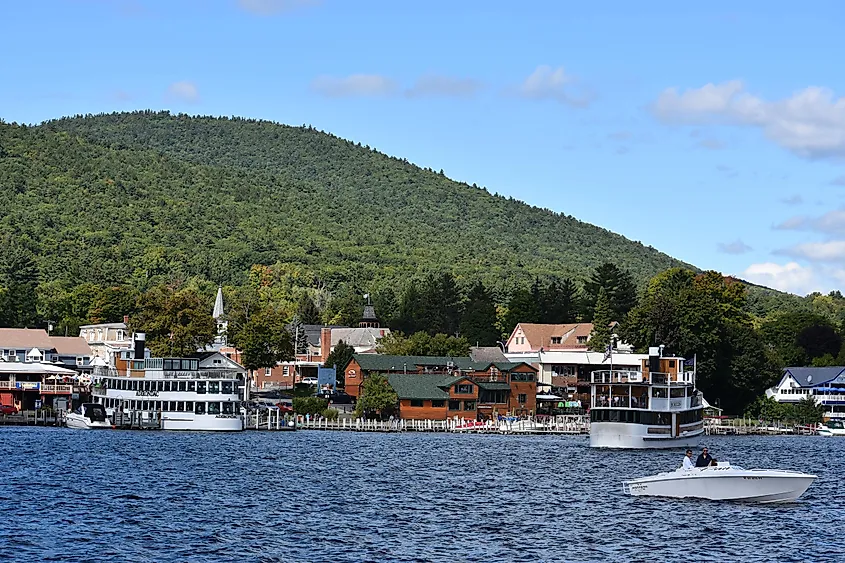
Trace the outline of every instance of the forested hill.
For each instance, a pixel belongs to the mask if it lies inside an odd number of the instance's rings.
[[[346,284],[361,288],[405,283],[411,277],[433,270],[450,270],[459,279],[479,279],[500,292],[539,276],[570,276],[581,280],[600,263],[610,261],[629,271],[640,284],[661,270],[685,264],[652,248],[577,219],[489,193],[486,189],[451,181],[443,175],[308,127],[291,127],[264,121],[172,115],[166,112],[139,112],[60,119],[34,127],[0,124],[0,229],[34,251],[42,279],[73,282],[128,283],[141,287],[155,281],[197,277],[217,283],[242,283],[252,264],[290,263],[308,265],[329,288]],[[761,290],[756,293],[779,299],[782,294]]]

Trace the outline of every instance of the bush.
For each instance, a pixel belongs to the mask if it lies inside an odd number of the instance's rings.
[[[318,397],[295,397],[293,400],[293,408],[296,413],[301,415],[305,415],[309,414],[314,415],[322,414],[327,410],[328,404],[328,400]]]
[[[331,408],[327,408],[322,412],[322,416],[328,420],[333,421],[337,420],[339,413],[338,409]]]

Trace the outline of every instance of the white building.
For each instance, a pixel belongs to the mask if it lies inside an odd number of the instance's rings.
[[[816,403],[825,407],[825,418],[845,418],[845,367],[837,366],[835,367],[790,367],[784,369],[784,373],[778,384],[766,391],[766,396],[774,399],[780,403],[796,403],[806,397],[812,397]]]

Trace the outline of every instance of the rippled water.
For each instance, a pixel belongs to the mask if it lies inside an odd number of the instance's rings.
[[[812,437],[720,437],[708,441],[713,456],[742,466],[803,470],[820,476],[799,502],[780,506],[632,498],[621,494],[620,480],[674,468],[681,460],[681,453],[589,450],[586,437],[334,433],[313,431],[218,434],[0,428],[0,559],[25,561],[399,561],[833,561],[845,558],[845,535],[841,519],[845,505],[841,476],[845,439]]]

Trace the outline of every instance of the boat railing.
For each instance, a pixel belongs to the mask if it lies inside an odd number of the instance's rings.
[[[594,384],[629,383],[641,383],[657,385],[678,386],[686,386],[691,385],[695,382],[693,376],[689,374],[677,374],[657,372],[649,372],[645,373],[641,371],[629,370],[599,370],[591,372],[590,382]]]

